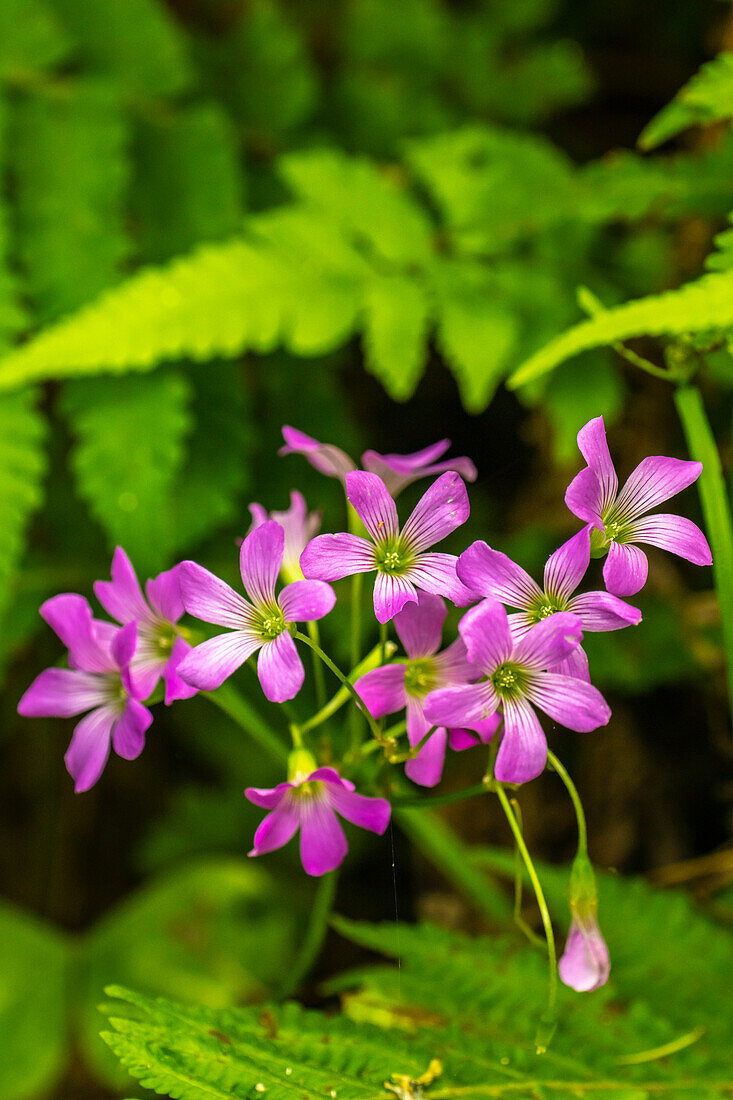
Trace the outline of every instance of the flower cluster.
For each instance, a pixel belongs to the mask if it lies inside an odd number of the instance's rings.
[[[620,491],[600,416],[583,427],[577,439],[586,464],[567,489],[566,504],[583,526],[547,559],[542,586],[507,555],[479,540],[459,554],[433,549],[469,519],[467,484],[477,477],[469,458],[445,459],[448,439],[410,455],[364,453],[361,468],[345,453],[286,426],[281,454],[302,454],[319,472],[342,481],[349,508],[349,530],[320,534],[320,513],[309,513],[303,495],[293,491],[289,510],[267,513],[261,504],[251,504],[252,524],[240,547],[239,566],[245,596],[195,561],[184,561],[141,586],[123,549],[115,550],[110,580],[95,583],[96,598],[114,622],[97,619],[83,596],[65,593],[45,602],[40,612],[68,649],[67,666],[42,671],[20,700],[19,713],[29,716],[83,716],[76,726],[65,760],[77,791],[87,791],[100,777],[111,749],[128,760],[140,754],[153,713],[147,708],[163,697],[166,704],[216,690],[253,655],[263,695],[274,704],[294,701],[304,684],[305,671],[298,647],[308,646],[343,683],[342,691],[305,722],[290,721],[293,744],[286,781],[271,789],[247,788],[246,798],[269,812],[255,833],[253,857],[284,846],[299,830],[302,865],[310,875],[323,875],[342,863],[348,844],[337,816],[379,835],[388,827],[391,795],[404,788],[404,781],[386,766],[403,761],[408,780],[429,788],[441,781],[447,751],[488,745],[487,784],[525,784],[544,770],[549,750],[537,710],[568,730],[591,731],[609,722],[610,708],[592,681],[582,644],[584,631],[621,630],[640,623],[641,611],[624,600],[644,587],[649,563],[638,543],[659,547],[697,564],[711,564],[710,550],[701,531],[685,517],[647,512],[695,481],[701,464],[658,456],[643,460]],[[333,583],[351,576],[352,625],[361,623],[359,574],[374,573],[373,608],[380,630],[380,648],[347,677],[320,648],[317,625],[338,602]],[[578,989],[593,989],[608,978],[608,952],[598,930],[592,873],[582,852],[576,862],[572,928],[559,971],[564,981]],[[339,761],[314,756],[305,734],[330,719],[349,693],[367,719],[369,733]],[[413,481],[436,476],[403,523],[394,498]],[[604,590],[578,591],[593,557],[604,557]],[[441,649],[449,602],[462,610],[456,637]],[[360,766],[372,750],[384,751],[379,771]],[[405,653],[390,659],[396,647],[386,639],[390,622]],[[374,794],[357,793],[354,779],[370,783]],[[405,715],[385,731],[386,715]],[[199,622],[191,627],[180,624],[185,612]],[[405,752],[395,751],[404,732]]]

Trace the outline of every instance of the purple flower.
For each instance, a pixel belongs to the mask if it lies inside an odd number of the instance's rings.
[[[421,450],[407,455],[383,454],[368,449],[362,456],[362,463],[365,469],[380,476],[393,496],[397,496],[407,485],[418,479],[448,471],[456,472],[469,482],[475,481],[477,476],[475,465],[469,458],[463,457],[435,462],[450,446],[450,440],[444,439]],[[282,430],[285,444],[277,453],[284,455],[295,453],[301,454],[321,473],[344,481],[346,473],[357,469],[356,463],[343,451],[331,444],[322,444],[295,428],[284,426]]]
[[[644,458],[619,492],[616,472],[610,456],[602,417],[597,417],[586,424],[578,434],[578,445],[588,465],[574,479],[566,491],[565,500],[570,510],[583,521],[594,527],[591,543],[592,552],[599,554],[609,551],[602,571],[607,589],[619,597],[633,595],[643,587],[647,579],[648,563],[645,553],[634,544],[641,543],[660,547],[696,564],[711,565],[712,559],[708,543],[699,528],[687,518],[669,514],[645,515],[649,510],[692,484],[701,474],[702,463],[660,456]]]
[[[409,602],[417,602],[417,589],[448,597],[460,606],[471,602],[473,596],[458,579],[456,572],[457,559],[454,555],[424,552],[465,522],[469,514],[469,503],[465,486],[457,473],[445,472],[427,490],[400,532],[396,506],[384,483],[377,475],[362,470],[346,474],[346,494],[373,541],[348,533],[319,535],[310,542],[301,556],[300,564],[306,577],[334,580],[359,572],[377,571],[374,592],[374,610],[380,624],[389,621]]]
[[[372,715],[376,718],[407,708],[407,734],[411,746],[416,746],[429,731],[431,724],[425,717],[423,702],[430,691],[452,684],[468,682],[476,677],[476,670],[468,663],[464,641],[460,637],[441,653],[437,652],[440,645],[442,628],[447,612],[443,600],[437,596],[420,591],[417,603],[411,603],[395,616],[394,626],[409,658],[406,663],[386,665],[368,672],[356,681],[355,687]],[[446,727],[438,727],[415,758],[406,763],[406,775],[415,782],[426,787],[435,786],[441,779],[448,737]],[[498,726],[500,720],[494,715],[480,729],[481,736],[471,735],[466,738],[457,737],[459,747],[467,747],[480,741],[487,742]]]
[[[130,666],[130,674],[138,698],[145,699],[151,694],[162,675],[165,685],[165,704],[171,704],[174,700],[190,698],[197,690],[183,681],[177,673],[177,667],[191,648],[174,626],[184,613],[179,587],[178,566],[146,582],[146,602],[133,567],[123,548],[117,547],[114,553],[111,570],[112,581],[96,581],[94,587],[95,595],[108,614],[123,624],[137,622],[137,645]]]
[[[289,628],[293,624],[320,619],[332,609],[336,598],[332,588],[321,581],[296,581],[288,585],[276,597],[275,586],[283,558],[285,534],[282,525],[269,519],[245,537],[240,550],[240,572],[250,603],[216,576],[192,561],[183,562],[180,567],[180,585],[184,608],[199,619],[229,628],[229,633],[217,636],[198,645],[181,662],[178,671],[182,678],[201,690],[214,690],[255,652],[259,651],[257,672],[265,695],[272,702],[283,702],[294,697],[303,685],[304,669]]]
[[[523,610],[508,617],[514,637],[519,637],[537,623],[558,612],[570,612],[578,617],[584,631],[600,631],[615,630],[640,623],[642,613],[606,591],[598,591],[572,595],[588,569],[590,557],[590,529],[586,526],[550,556],[544,568],[544,592],[526,572],[506,555],[489,547],[485,542],[475,541],[459,558],[457,568],[458,575],[465,585],[484,596]],[[554,671],[589,679],[587,657],[579,645]]]
[[[39,674],[18,703],[18,713],[28,717],[68,717],[84,714],[74,731],[65,759],[67,769],[74,780],[76,793],[88,790],[96,783],[104,768],[112,745],[117,754],[126,759],[135,759],[144,747],[145,733],[152,721],[152,713],[140,703],[130,676],[130,665],[136,649],[136,624],[132,621],[120,629],[93,619],[89,603],[81,595],[61,594],[46,601],[39,612],[67,647],[69,668],[49,668]]]
[[[495,776],[500,782],[523,783],[542,773],[547,757],[546,739],[532,705],[536,705],[556,721],[574,730],[589,731],[608,722],[611,712],[601,694],[584,680],[545,671],[567,659],[583,638],[578,616],[565,612],[559,612],[540,622],[519,638],[513,637],[505,609],[497,602],[487,599],[464,615],[458,630],[465,643],[468,658],[487,678],[481,683],[453,686],[432,692],[425,701],[425,716],[431,723],[460,727],[470,727],[494,714],[501,705],[504,730],[496,761]]]
[[[386,830],[390,817],[390,803],[384,799],[359,795],[351,782],[341,778],[335,768],[324,767],[294,775],[292,781],[282,783],[273,789],[246,788],[245,795],[251,802],[271,811],[256,830],[253,849],[247,854],[254,857],[284,846],[300,828],[300,852],[304,869],[309,875],[320,876],[340,866],[349,848],[336,814],[360,827],[381,835]]]
[[[575,910],[564,952],[558,963],[560,977],[564,984],[580,992],[588,992],[598,988],[607,982],[610,971],[610,959],[608,949],[602,935],[594,911],[589,911],[582,916]]]
[[[321,524],[321,512],[315,512],[308,514],[305,499],[300,492],[294,490],[291,494],[291,505],[287,511],[269,513],[258,503],[250,504],[249,509],[253,519],[248,534],[255,530],[268,520],[273,520],[280,524],[285,533],[283,559],[281,569],[281,574],[284,580],[289,583],[304,578],[299,563],[300,556],[306,545],[319,531]]]

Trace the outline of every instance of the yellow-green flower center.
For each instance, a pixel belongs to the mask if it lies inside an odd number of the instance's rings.
[[[265,641],[269,641],[279,636],[284,630],[286,625],[282,611],[277,605],[260,610],[254,625],[258,632]]]
[[[535,603],[527,609],[527,617],[532,625],[544,620],[557,612],[565,610],[566,602],[558,597],[546,594],[537,599]]]
[[[405,689],[408,694],[415,696],[421,696],[425,695],[437,686],[437,680],[434,663],[429,657],[411,661],[406,665],[405,678]]]
[[[514,698],[523,693],[525,684],[525,677],[521,668],[513,663],[504,663],[498,667],[490,677],[491,682],[497,693],[502,698]]]
[[[608,512],[602,514],[604,525],[603,531],[596,528],[592,529],[590,539],[591,556],[595,558],[604,556],[608,549],[611,542],[623,544],[630,540],[629,522],[612,507]]]
[[[413,562],[415,556],[398,540],[391,539],[377,546],[375,556],[377,571],[391,575],[401,575],[408,569]]]

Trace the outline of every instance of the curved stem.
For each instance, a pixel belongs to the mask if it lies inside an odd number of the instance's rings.
[[[278,991],[279,998],[287,998],[296,992],[302,981],[307,975],[316,961],[327,933],[329,919],[334,903],[338,878],[338,869],[321,876],[310,911],[310,917],[306,933],[289,971],[287,978]]]
[[[325,680],[322,666],[315,653],[313,653],[313,667],[316,695],[317,707],[322,708],[326,702],[326,693]],[[317,622],[313,621],[307,624],[308,634],[312,641],[318,646],[320,642],[319,631]]]
[[[288,749],[271,730],[269,726],[250,705],[229,683],[224,683],[213,692],[200,692],[230,717],[274,758],[281,762],[288,760]]]
[[[329,701],[314,715],[306,721],[299,724],[300,732],[306,732],[319,726],[339,710],[350,698],[350,693],[346,687],[341,687]],[[378,645],[349,672],[348,680],[353,683],[366,672],[378,667],[380,656],[380,647]],[[388,654],[390,657],[397,647],[393,642],[388,644]],[[318,658],[314,651],[313,656],[321,668]]]
[[[351,682],[320,647],[312,642],[308,637],[301,632],[296,630],[294,638],[302,642],[312,649],[329,669],[341,682],[349,692],[360,711],[364,714],[374,737],[378,741],[382,740],[382,735],[375,721],[353,686]]]
[[[574,783],[564,766],[552,751],[548,749],[548,761],[565,786],[572,801],[576,815],[578,830],[578,854],[587,855],[587,827],[585,814],[580,797]]]

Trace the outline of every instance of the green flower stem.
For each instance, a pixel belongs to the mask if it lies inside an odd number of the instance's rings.
[[[213,692],[200,692],[236,722],[256,742],[278,761],[287,762],[289,751],[287,747],[272,731],[269,726],[241,695],[229,684],[229,683],[225,683]]]
[[[564,784],[572,801],[576,816],[578,831],[578,854],[587,856],[587,828],[585,814],[579,794],[568,772],[554,753],[548,749],[548,762]]]
[[[363,573],[355,573],[351,579],[351,625],[350,648],[350,658],[352,665],[357,664],[361,653],[362,637],[362,609]]]
[[[364,715],[375,740],[380,741],[384,739],[375,721],[356,691],[352,683],[319,646],[315,644],[305,635],[296,630],[294,638],[304,643],[316,653],[320,659],[341,682],[352,697],[358,708]]]
[[[395,808],[394,819],[415,845],[438,870],[491,921],[504,922],[512,913],[504,892],[480,873],[470,861],[466,846],[447,824],[439,817],[431,812],[417,808]]]
[[[459,802],[487,793],[487,787],[482,783],[463,790],[436,796],[420,798],[407,797],[390,799],[393,809],[428,809]]]
[[[718,595],[724,644],[726,654],[729,703],[733,717],[733,529],[730,506],[719,454],[707,416],[699,389],[692,385],[678,387],[675,393],[675,402],[691,457],[704,465],[698,482],[702,508],[711,545],[715,583]]]
[[[522,916],[522,901],[524,876],[523,859],[519,847],[515,843],[514,878],[514,920],[516,925],[534,946],[545,947],[545,941],[535,933]],[[520,804],[515,798],[511,798],[510,803],[516,818],[519,829],[523,834],[523,824]]]
[[[312,661],[317,703],[321,709],[326,702],[326,692],[325,679],[322,665],[315,653],[312,653]],[[320,644],[319,630],[317,622],[309,622],[307,626],[309,637],[316,646]]]
[[[554,1029],[554,1022],[556,1018],[556,1006],[558,979],[557,960],[553,928],[544,893],[522,833],[502,784],[495,780],[494,787],[522,857],[535,893],[543,924],[547,945],[549,968],[549,985],[547,1010],[540,1025],[540,1033],[536,1040],[538,1053],[544,1052]]]
[[[388,630],[388,623],[380,623],[379,628],[381,659],[381,665],[386,664],[387,658]]]
[[[317,727],[331,717],[351,698],[351,694],[346,687],[342,687],[336,693],[315,715],[299,726],[301,734]],[[360,677],[378,666],[381,658],[381,649],[379,644],[350,671],[348,678],[352,684]],[[391,656],[396,650],[396,643],[388,643],[388,655]],[[313,652],[314,658],[321,667],[317,654]]]
[[[295,959],[289,969],[287,977],[278,990],[278,999],[290,998],[297,991],[302,981],[311,970],[318,957],[328,929],[328,924],[335,898],[338,879],[338,869],[322,875],[318,884],[310,911],[310,916],[306,932]]]
[[[424,746],[438,727],[432,725],[416,745],[410,748],[405,752],[389,756],[389,763],[403,763],[407,761],[415,759]],[[388,734],[386,731],[383,737],[388,738]]]

